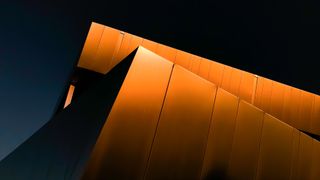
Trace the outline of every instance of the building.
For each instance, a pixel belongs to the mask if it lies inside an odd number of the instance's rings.
[[[266,78],[237,69],[118,30],[94,22],[90,29],[65,99],[61,104],[61,109],[54,118],[0,163],[0,179],[318,179],[320,175],[320,144],[318,140],[320,133],[320,96],[270,80]]]

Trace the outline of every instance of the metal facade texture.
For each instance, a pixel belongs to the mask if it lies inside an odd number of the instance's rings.
[[[0,163],[0,179],[24,179],[29,176],[33,179],[74,179],[93,180],[110,179],[114,180],[131,179],[163,180],[167,179],[196,180],[200,179],[245,180],[293,180],[297,179],[312,180],[320,180],[320,142],[306,134],[320,135],[320,97],[314,94],[192,54],[97,23],[92,23],[78,63],[77,68],[101,74],[104,78],[95,86],[91,85],[86,92],[77,99],[73,99],[73,92],[77,91],[77,84],[71,84],[67,95],[64,109],[49,123]],[[81,125],[76,125],[78,119]]]
[[[118,62],[139,46],[142,46],[172,62],[181,66],[227,91],[252,104],[282,121],[302,131],[314,134],[320,136],[320,110],[319,95],[313,94],[287,85],[247,72],[204,58],[146,39],[115,29],[95,23],[92,23],[79,61],[78,66],[84,68],[101,73],[105,74]]]

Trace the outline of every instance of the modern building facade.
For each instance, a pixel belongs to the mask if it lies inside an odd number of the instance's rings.
[[[61,111],[46,125],[0,163],[0,179],[162,179],[299,179],[320,179],[320,143],[317,139],[320,134],[320,96],[284,84],[170,47],[115,29],[96,23],[92,23],[76,69],[72,77],[65,100],[61,104]]]

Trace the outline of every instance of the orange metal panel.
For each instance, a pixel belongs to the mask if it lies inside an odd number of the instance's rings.
[[[260,77],[257,77],[256,85],[254,102],[253,104],[257,107],[261,107],[261,98],[262,100],[261,96],[262,98],[263,84],[264,80],[263,78],[259,76]]]
[[[300,135],[300,131],[294,128],[293,129],[293,133],[292,150],[292,154],[291,169],[291,173],[290,178],[291,180],[296,178],[297,172],[297,170],[298,166],[297,166],[299,158],[299,151]]]
[[[288,87],[291,88],[290,99],[290,103],[288,108],[289,112],[289,116],[283,118],[287,118],[290,119],[291,122],[290,123],[292,126],[298,129],[300,129],[301,128],[298,121],[299,113],[299,106],[301,98],[301,90],[297,89],[298,88]]]
[[[255,76],[253,86],[253,90],[252,94],[251,103],[254,104],[256,95],[257,88],[258,78],[260,76],[256,75],[253,75]]]
[[[229,66],[224,66],[224,67],[221,83],[221,88],[222,88],[227,91],[230,92],[231,77],[232,77],[233,68]]]
[[[320,96],[315,95],[314,99],[314,103],[312,112],[311,117],[311,132],[319,135],[320,133]]]
[[[178,50],[177,51],[175,63],[185,68],[188,68],[190,63],[191,63],[190,58],[191,54],[189,54],[189,53]]]
[[[93,62],[94,64],[95,59],[95,55],[99,45],[100,41],[102,35],[104,30],[104,26],[96,23],[92,23],[89,30],[84,46],[82,50],[78,64],[78,66],[83,68],[90,69],[90,68]]]
[[[273,81],[266,78],[259,77],[258,84],[259,87],[259,83],[262,83],[263,88],[262,89],[260,100],[260,106],[257,105],[257,107],[261,108],[263,110],[268,113],[270,113],[270,107],[272,106],[270,102],[271,98],[272,91]]]
[[[251,83],[255,84],[255,78],[251,79],[251,74],[240,70],[211,61],[209,66],[209,62],[202,59],[199,61],[199,57],[146,39],[144,40],[140,37],[125,33],[115,29],[95,23],[92,23],[81,55],[77,66],[98,72],[105,73],[136,48],[142,44],[148,48],[169,60],[176,63],[205,78],[217,85],[222,87],[228,91],[253,104],[283,121],[301,130],[313,133],[320,134],[320,120],[314,120],[318,117],[319,111],[314,111],[316,104],[315,100],[311,100],[317,96],[310,93],[301,93],[302,91],[280,83],[277,83],[266,78],[259,77],[257,86],[251,87]],[[197,57],[195,59],[190,57]]]
[[[191,60],[190,67],[189,66],[190,71],[196,74],[198,74],[200,66],[201,57],[193,55],[192,55],[191,59],[189,60]]]
[[[305,91],[301,91],[301,99],[299,103],[300,104],[296,104],[297,106],[299,105],[299,113],[296,118],[297,118],[297,128],[299,128],[301,130],[308,132],[310,132],[311,128],[311,117],[314,100],[315,96],[312,94]],[[320,120],[320,119],[318,120],[319,122]]]
[[[162,45],[163,44],[158,44],[158,47],[156,53],[159,55],[172,62],[175,62],[177,51],[177,50],[168,46]]]
[[[116,65],[126,57],[130,54],[128,54],[129,43],[132,37],[133,36],[128,33],[124,33],[122,41],[118,52],[115,59],[114,60],[113,64]]]
[[[313,142],[313,148],[312,161],[310,177],[311,180],[319,180],[320,174],[320,142],[314,139]]]
[[[119,30],[116,30],[105,26],[104,31],[101,38],[99,46],[96,53],[95,62],[94,62],[91,70],[101,73],[105,74],[109,71],[112,65],[112,61],[120,47],[123,36],[124,35],[121,35]]]
[[[293,175],[293,179],[299,180],[304,179],[310,179],[310,172],[312,161],[313,139],[303,133],[300,133],[300,139],[299,150],[298,161],[296,165],[295,163],[296,168],[296,172],[294,176]]]
[[[146,179],[199,179],[207,140],[216,90],[216,86],[179,66],[175,65],[168,89],[160,119],[151,154],[148,169],[146,175]]]
[[[274,180],[278,179],[279,180],[289,179],[291,171],[292,152],[293,134],[293,128],[284,123],[268,114],[265,114],[264,119],[261,141],[259,157],[259,162],[257,172],[257,179]]]
[[[140,179],[143,177],[152,143],[166,91],[172,69],[173,64],[143,48],[139,48],[117,97],[115,102],[94,148],[83,179]]]
[[[143,39],[140,37],[133,35],[131,35],[131,39],[130,40],[128,49],[127,54],[129,54],[133,51],[140,45],[141,45]]]
[[[234,68],[232,70],[230,82],[229,87],[229,91],[233,94],[237,96],[239,96],[240,83],[241,81],[242,75],[242,71]]]
[[[141,45],[147,49],[153,52],[156,52],[158,47],[158,43],[151,41],[147,39],[143,39],[142,42],[142,44]]]
[[[206,79],[209,79],[209,74],[211,65],[211,61],[207,59],[203,59],[205,58],[201,59],[200,64],[198,75]]]
[[[76,86],[70,85],[68,91],[64,106],[64,109],[66,107],[71,103],[75,87]]]
[[[238,92],[239,97],[248,102],[252,102],[252,99],[255,87],[255,81],[256,77],[253,74],[242,71],[242,75],[239,90],[239,94]]]
[[[237,96],[239,96],[239,91],[240,83],[242,75],[242,71],[228,66],[225,66],[223,74],[222,82],[221,83],[221,87],[231,93]]]
[[[292,92],[292,88],[287,86],[285,87],[284,96],[283,101],[284,99],[283,105],[282,114],[280,119],[284,122],[285,122],[291,125],[292,123],[292,119],[289,117],[294,117],[292,114],[291,116],[292,112],[290,109],[292,107],[292,103],[293,99],[291,97]]]
[[[223,178],[226,174],[227,169],[232,146],[234,132],[237,112],[238,108],[239,100],[240,99],[226,91],[219,88],[217,92],[212,118],[212,122],[210,128],[205,156],[202,171],[202,179],[216,179]]]
[[[221,86],[222,76],[223,78],[224,67],[225,69],[224,65],[221,64],[213,61],[211,62],[211,66],[209,74],[209,81],[210,81],[217,85],[217,86]]]
[[[275,117],[281,119],[281,117],[283,109],[284,100],[285,90],[286,86],[277,82],[273,81],[272,86],[272,91],[270,101],[271,106],[270,107],[270,114],[271,114]]]
[[[243,101],[240,101],[237,118],[231,155],[227,174],[228,178],[235,180],[240,179],[244,179],[249,180],[255,178],[258,161],[259,150],[264,113],[260,110],[249,104]]]

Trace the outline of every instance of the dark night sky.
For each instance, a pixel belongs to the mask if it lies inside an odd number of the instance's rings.
[[[110,26],[211,59],[306,90],[320,94],[320,79],[318,73],[320,30],[320,11],[319,0],[247,0],[241,1],[237,0],[183,1],[153,1],[143,2],[118,0],[98,2],[94,0],[88,1],[64,1],[58,0],[50,2],[35,0],[23,1],[1,0],[0,5],[0,129],[0,160],[8,153],[50,119],[65,88],[70,74],[78,58],[91,21],[95,21]]]

